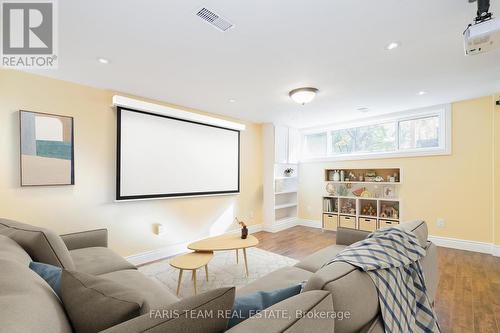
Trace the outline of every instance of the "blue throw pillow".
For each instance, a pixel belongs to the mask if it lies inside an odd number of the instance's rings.
[[[60,299],[60,290],[62,270],[60,267],[38,262],[34,262],[32,261],[29,266],[30,270],[31,269],[44,279],[55,292]]]
[[[299,294],[302,288],[302,284],[298,284],[290,287],[267,292],[261,291],[236,298],[233,306],[232,315],[229,321],[227,329],[228,329],[238,324],[253,315],[269,307],[286,299]]]

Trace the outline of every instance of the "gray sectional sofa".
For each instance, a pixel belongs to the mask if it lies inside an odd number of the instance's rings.
[[[218,309],[230,307],[235,292],[233,288],[222,288],[182,300],[178,298],[159,283],[141,274],[134,266],[107,247],[107,230],[103,229],[81,232],[59,236],[49,230],[5,219],[0,219],[0,312],[1,332],[73,332],[73,328],[62,303],[47,283],[28,267],[31,260],[58,266],[70,271],[82,272],[109,279],[138,292],[144,300],[140,314],[136,317],[109,328],[104,332],[224,332],[226,321],[217,319],[151,318],[149,310],[168,309]],[[326,248],[303,260],[295,266],[279,269],[236,291],[236,296],[244,295],[261,290],[268,291],[307,281],[303,293],[271,306],[270,310],[279,310],[291,314],[287,318],[256,316],[244,321],[232,328],[227,332],[383,332],[376,290],[368,275],[345,263],[338,262],[322,268],[323,264],[348,245],[366,237],[366,232],[340,228],[337,233],[337,244]],[[427,240],[427,228],[425,222],[415,221],[401,224],[400,227],[414,232],[427,250],[427,255],[422,261],[428,289],[428,296],[433,302],[437,285],[437,259],[436,246]],[[321,318],[299,315],[306,313],[348,313],[350,318]]]

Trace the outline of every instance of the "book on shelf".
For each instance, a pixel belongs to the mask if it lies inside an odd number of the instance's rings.
[[[335,212],[336,210],[335,204],[335,200],[332,198],[324,198],[323,201],[323,211],[326,212]]]

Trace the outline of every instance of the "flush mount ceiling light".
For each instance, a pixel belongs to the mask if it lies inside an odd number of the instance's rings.
[[[392,42],[388,44],[387,44],[385,48],[387,50],[393,50],[399,47],[400,45],[400,43],[398,42]]]
[[[102,64],[109,64],[109,60],[105,58],[97,58],[97,61]]]
[[[290,98],[297,103],[303,105],[312,101],[316,95],[319,90],[316,88],[309,87],[306,87],[302,88],[298,88],[291,91],[289,93]]]
[[[228,100],[230,103],[235,103],[236,101],[236,100],[232,98]]]
[[[420,91],[416,94],[420,96],[427,94],[427,92],[425,91]]]

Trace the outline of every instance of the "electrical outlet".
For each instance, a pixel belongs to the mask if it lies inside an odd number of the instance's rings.
[[[162,236],[166,234],[167,232],[166,227],[164,225],[160,224],[154,224],[154,230],[157,235]]]
[[[442,218],[438,218],[437,221],[437,227],[440,228],[444,228],[445,226],[445,220]]]

